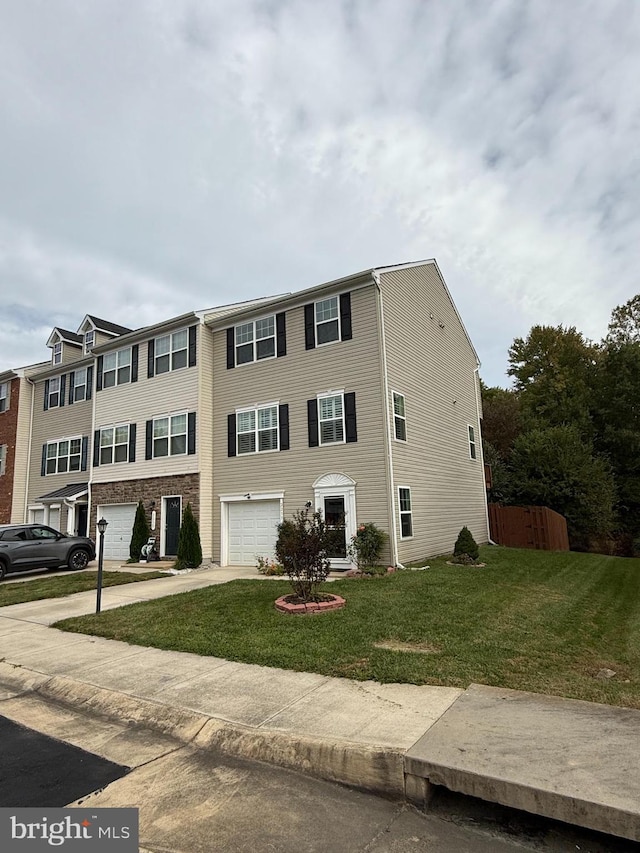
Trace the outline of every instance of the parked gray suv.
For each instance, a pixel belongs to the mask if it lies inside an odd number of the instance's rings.
[[[69,536],[44,525],[33,524],[23,525],[0,525],[0,580],[10,573],[39,568],[52,568],[67,567],[73,570],[83,570],[90,561],[95,559],[95,544],[90,538]]]

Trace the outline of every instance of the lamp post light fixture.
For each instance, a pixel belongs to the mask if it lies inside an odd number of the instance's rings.
[[[101,609],[101,598],[102,590],[103,568],[104,546],[104,535],[109,522],[103,517],[97,523],[99,534],[98,576],[97,585],[96,613],[100,613]]]

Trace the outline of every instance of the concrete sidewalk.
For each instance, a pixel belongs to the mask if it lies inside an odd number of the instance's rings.
[[[158,738],[296,769],[312,775],[427,805],[433,783],[484,799],[640,842],[640,711],[472,685],[469,689],[358,682],[129,645],[121,642],[63,632],[47,627],[60,618],[93,612],[96,593],[81,593],[63,598],[0,608],[0,714],[75,744],[79,738],[77,715],[92,715],[104,721],[105,733],[91,746],[77,744],[118,762],[124,760],[108,721],[154,731]],[[103,609],[226,582],[240,576],[256,578],[255,570],[211,569],[103,590]],[[68,712],[54,715],[46,709],[52,704]]]

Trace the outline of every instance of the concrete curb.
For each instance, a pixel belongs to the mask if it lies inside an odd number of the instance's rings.
[[[82,682],[63,676],[49,676],[0,661],[0,686],[22,697],[30,695],[59,706],[105,720],[147,729],[202,751],[218,750],[228,755],[255,760],[304,773],[324,780],[347,785],[366,791],[402,799],[405,795],[404,770],[404,751],[344,741],[334,741],[283,732],[244,726],[186,709],[155,702]]]

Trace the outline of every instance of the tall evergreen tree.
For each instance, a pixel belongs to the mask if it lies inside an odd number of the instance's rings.
[[[142,547],[146,545],[151,533],[143,503],[139,501],[136,511],[130,544],[130,559],[135,562],[139,562]]]
[[[516,440],[510,462],[515,503],[547,506],[566,517],[571,547],[581,549],[588,548],[591,537],[605,537],[614,530],[615,522],[614,510],[616,497],[614,480],[608,461],[594,453],[590,443],[576,426],[564,425],[532,430],[522,435]]]
[[[197,568],[202,562],[202,551],[198,525],[193,513],[190,502],[187,505],[183,513],[182,523],[179,534],[177,553],[176,568]]]

